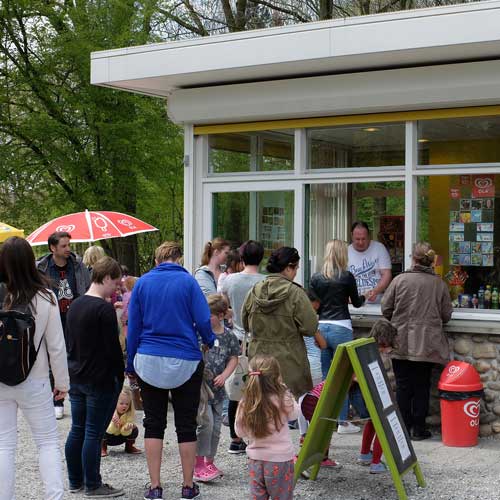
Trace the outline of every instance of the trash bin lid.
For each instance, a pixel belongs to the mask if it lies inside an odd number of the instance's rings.
[[[479,373],[476,370],[471,364],[461,361],[452,361],[447,364],[442,373],[438,385],[438,389],[446,391],[452,391],[456,392],[465,391],[477,391],[483,389],[483,385],[480,379]]]

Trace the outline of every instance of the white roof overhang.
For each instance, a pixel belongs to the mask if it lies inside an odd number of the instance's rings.
[[[162,43],[91,53],[91,84],[164,97],[177,89],[226,84],[380,69],[500,58],[500,1],[494,0],[451,6],[349,18],[201,38],[186,41]]]

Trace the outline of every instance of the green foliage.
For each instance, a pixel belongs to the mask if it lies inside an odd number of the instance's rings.
[[[435,0],[372,0],[331,2],[327,0],[300,2],[296,0],[173,1],[167,0],[5,0],[0,3],[0,220],[30,232],[53,217],[85,209],[110,209],[133,214],[157,226],[161,232],[102,243],[106,248],[136,272],[150,267],[153,247],[163,239],[182,239],[183,202],[182,131],[168,121],[164,100],[136,95],[90,85],[90,57],[92,52],[167,40],[260,28],[301,22],[435,5]],[[236,156],[220,150],[212,157],[215,171],[242,171],[248,169],[246,154]],[[262,170],[292,169],[292,159],[278,156],[263,158]],[[358,201],[358,212],[368,220],[376,210],[367,197]],[[387,213],[402,213],[401,199],[389,197],[386,204]],[[226,206],[225,210],[245,216],[243,203],[240,199],[234,207]],[[455,0],[440,0],[438,4],[455,3]]]
[[[165,104],[163,100],[90,86],[90,55],[92,51],[156,41],[145,21],[145,9],[136,9],[136,3],[130,0],[60,2],[39,0],[3,2],[0,8],[0,183],[0,219],[22,228],[28,233],[52,217],[85,209],[115,210],[133,214],[159,227],[161,234],[149,239],[179,238],[182,232],[182,131],[168,121]],[[147,241],[137,252],[137,239],[131,241],[113,241],[110,250],[136,272],[138,261],[147,262],[150,256],[141,259],[139,254],[151,252]]]

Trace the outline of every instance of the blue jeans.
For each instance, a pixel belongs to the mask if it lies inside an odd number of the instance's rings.
[[[369,418],[369,414],[360,389],[358,383],[353,383],[349,391],[349,398],[350,402],[355,409],[358,414],[359,418],[364,419]]]
[[[336,349],[338,345],[353,340],[353,335],[352,330],[342,326],[334,324],[320,323],[319,326],[320,331],[327,344],[327,348],[321,351],[321,361],[323,380],[327,377]],[[349,398],[347,397],[342,406],[339,417],[340,422],[347,421],[349,404]]]
[[[72,417],[72,425],[65,446],[65,452],[70,488],[77,488],[83,485],[87,491],[93,490],[101,486],[102,482],[100,473],[101,451],[101,443],[106,429],[110,422],[115,409],[122,384],[116,379],[114,385],[106,389],[94,384],[78,384],[72,383],[69,392]]]

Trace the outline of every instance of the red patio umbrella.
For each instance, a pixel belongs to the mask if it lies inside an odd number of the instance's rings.
[[[73,213],[56,218],[43,225],[30,234],[26,239],[33,246],[46,244],[50,234],[57,231],[64,231],[70,233],[72,242],[92,242],[104,239],[122,237],[144,232],[157,231],[157,228],[134,217],[122,213],[109,211],[91,211],[85,210],[85,212]]]

